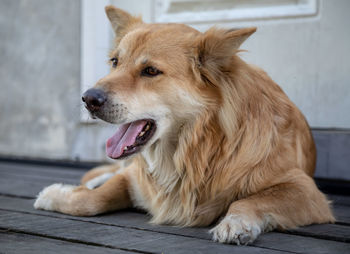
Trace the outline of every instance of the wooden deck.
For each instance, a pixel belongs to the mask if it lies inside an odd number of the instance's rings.
[[[238,253],[242,254],[249,253],[338,253],[343,254],[350,253],[350,196],[328,195],[334,202],[334,211],[337,218],[337,223],[324,225],[314,225],[287,232],[271,232],[263,235],[251,246],[238,246],[215,243],[211,241],[208,233],[208,228],[181,228],[166,226],[151,225],[148,223],[149,217],[145,214],[134,210],[122,211],[95,217],[74,217],[56,213],[36,210],[33,207],[34,198],[43,187],[58,182],[73,184],[77,184],[86,169],[71,167],[41,165],[5,162],[0,162],[0,253],[125,253]]]

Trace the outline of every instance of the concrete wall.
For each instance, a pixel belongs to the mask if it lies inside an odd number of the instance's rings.
[[[80,92],[79,88],[80,70],[80,0],[0,0],[0,127],[0,155],[9,155],[51,158],[66,158],[70,157],[79,123],[79,110]]]

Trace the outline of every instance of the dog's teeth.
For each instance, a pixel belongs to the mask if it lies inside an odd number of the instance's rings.
[[[148,123],[145,129],[145,131],[148,131],[150,129],[150,125]]]
[[[124,147],[123,151],[124,149],[124,151],[128,150],[128,149],[127,145],[126,147]]]
[[[139,137],[143,136],[145,133],[145,131],[142,131],[139,135]]]

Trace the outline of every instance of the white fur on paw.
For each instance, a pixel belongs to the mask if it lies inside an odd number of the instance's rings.
[[[234,243],[238,245],[246,245],[253,242],[263,230],[262,229],[258,222],[250,219],[246,216],[242,215],[228,215],[215,227],[209,231],[213,234],[213,240],[223,243]]]
[[[66,185],[59,183],[58,184],[54,184],[47,187],[42,190],[38,195],[36,200],[34,204],[34,208],[37,209],[49,210],[54,211],[52,210],[57,210],[60,203],[66,201],[69,197],[73,190],[76,186],[70,185]]]
[[[109,179],[115,175],[115,173],[105,173],[103,174],[98,176],[86,182],[85,185],[88,189],[93,189],[97,187],[98,187],[104,183]]]

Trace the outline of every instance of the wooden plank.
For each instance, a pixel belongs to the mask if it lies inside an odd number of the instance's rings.
[[[147,215],[128,211],[122,211],[111,214],[107,214],[102,216],[90,217],[74,217],[66,215],[44,211],[37,211],[32,208],[33,200],[23,200],[14,198],[0,197],[0,209],[9,209],[23,212],[43,215],[76,220],[87,221],[107,225],[111,225],[148,231],[179,235],[206,240],[210,240],[211,237],[208,233],[209,228],[186,228],[152,225],[148,223],[149,218]],[[299,236],[273,232],[273,233],[262,234],[262,241],[259,240],[253,244],[253,246],[270,248],[272,249],[284,251],[291,251],[296,253],[317,253],[318,248],[328,249],[331,248],[342,250],[350,247],[350,245],[345,243],[341,243]],[[310,248],[305,252],[304,245],[295,244],[291,245],[286,245],[287,242],[297,242],[310,243]]]
[[[350,180],[350,174],[349,170],[350,160],[350,131],[344,132],[335,132],[331,134],[329,148],[329,163],[328,176],[335,179]]]
[[[28,198],[33,198],[37,196],[38,194],[44,187],[57,182],[53,180],[41,181],[40,180],[36,181],[25,182],[20,179],[10,179],[0,178],[0,194],[4,195],[8,195],[21,197]]]
[[[100,253],[113,254],[130,254],[135,252],[126,251],[115,249],[108,248],[103,246],[96,246],[88,245],[81,243],[76,243],[54,239],[47,238],[33,235],[11,232],[3,230],[0,230],[0,253],[13,254],[21,253],[32,254],[61,254],[74,253],[95,254]]]
[[[350,245],[346,243],[317,239],[312,238],[293,235],[282,234],[274,233],[267,233],[260,236],[257,240],[252,246],[261,247],[262,254],[264,249],[272,252],[272,250],[285,251],[285,253],[315,254],[327,253],[338,254],[342,254],[349,253],[350,249]],[[240,251],[236,253],[245,253]],[[216,253],[221,253],[219,252],[213,252]],[[193,253],[189,251],[188,253]]]
[[[332,201],[333,205],[337,205],[350,206],[350,196],[335,195],[329,194],[326,196]]]
[[[350,244],[346,243],[337,242],[306,237],[295,235],[280,234],[273,232],[261,235],[254,244],[254,246],[259,246],[261,247],[274,249],[277,245],[279,249],[289,250],[293,253],[299,253],[322,254],[334,254],[336,253],[341,254],[350,253]]]
[[[318,130],[314,129],[312,131],[315,141],[316,147],[318,152],[316,170],[316,176],[335,179],[350,180],[349,168],[350,162],[350,150],[348,149],[350,145],[350,132],[347,130]]]
[[[22,175],[19,173],[12,173],[4,172],[0,170],[0,179],[5,179],[9,181],[15,180],[19,180],[25,182],[43,182],[41,183],[45,184],[48,182],[60,182],[70,184],[79,184],[79,178],[74,177],[74,178],[67,176],[67,177],[49,176],[41,174],[42,175]]]
[[[330,135],[325,135],[316,131],[313,131],[313,135],[315,142],[317,151],[316,164],[315,176],[318,177],[328,177],[328,173],[329,167],[328,168],[329,162],[329,151]]]
[[[25,164],[0,162],[0,172],[13,173],[18,173],[22,175],[38,175],[38,176],[43,174],[47,176],[60,177],[65,178],[69,178],[76,177],[78,180],[87,170],[69,167],[64,167],[41,165]]]
[[[59,167],[36,165],[25,165],[13,163],[2,163],[0,165],[0,194],[5,195],[17,196],[27,198],[33,198],[45,187],[54,183],[79,184],[79,180],[85,172],[84,170],[78,169]]]
[[[10,163],[0,163],[0,194],[17,196],[29,198],[34,198],[44,187],[54,183],[60,182],[70,184],[78,184],[80,177],[84,174],[84,170],[77,170],[64,168],[30,165],[26,166],[26,165]]]
[[[336,223],[342,224],[346,224],[350,226],[350,207],[346,206],[345,206],[338,205],[333,207],[333,211],[337,221]]]
[[[134,251],[164,253],[243,253],[271,253],[273,254],[286,252],[248,246],[243,246],[227,245],[205,240],[175,235],[165,234],[154,232],[145,232],[141,230],[99,224],[73,220],[21,213],[15,212],[1,211],[0,216],[0,228],[5,229],[10,229],[22,232],[38,234],[42,236],[53,237],[68,241],[79,241],[83,243],[92,244],[104,245],[125,250]]]
[[[350,243],[350,227],[346,225],[326,224],[322,224],[320,225],[312,225],[305,227],[301,227],[294,230],[288,230],[287,232],[294,234],[300,235],[307,236],[315,237],[323,239],[328,239],[338,241],[346,242]]]
[[[63,214],[40,210],[33,209],[34,199],[29,199],[29,200],[18,198],[12,197],[0,196],[0,209],[43,215],[69,219],[79,220],[84,221],[97,223],[101,224],[110,225],[133,228],[138,229],[149,230],[157,232],[176,234],[187,236],[197,237],[210,240],[211,238],[208,232],[209,228],[187,228],[175,227],[159,225],[154,225],[149,223],[150,217],[144,213],[138,212],[134,210],[124,210],[99,216],[89,217],[76,217]]]

